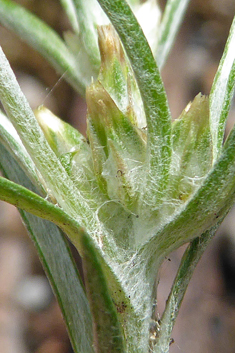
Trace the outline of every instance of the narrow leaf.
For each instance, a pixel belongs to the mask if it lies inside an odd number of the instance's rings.
[[[103,12],[100,7],[95,0],[74,0],[74,4],[76,9],[77,15],[77,19],[79,24],[80,32],[80,36],[81,36],[85,51],[87,52],[88,56],[97,72],[98,72],[100,64],[100,56],[98,46],[98,42],[97,25],[103,24],[108,21],[105,20]]]
[[[84,233],[83,242],[83,266],[87,293],[93,318],[93,327],[95,351],[98,353],[122,353],[125,351],[121,329],[118,319],[117,312],[111,296],[110,296],[108,287],[105,276],[102,269],[101,263],[97,255],[97,252],[89,238]]]
[[[0,51],[0,98],[8,116],[18,133],[26,149],[46,183],[48,189],[48,193],[53,195],[61,207],[73,217],[78,219],[79,213],[85,222],[91,217],[91,213],[80,193],[62,165],[50,147],[28,103],[19,86],[7,60],[1,49]]]
[[[190,0],[168,0],[164,11],[159,30],[159,35],[157,48],[156,55],[156,59],[160,70],[162,68],[173,45],[177,34],[185,13]]]
[[[76,11],[75,7],[74,2],[73,0],[60,0],[61,4],[66,12],[71,24],[74,31],[77,32],[79,31],[79,28],[77,18]]]
[[[160,74],[148,43],[143,32],[129,6],[124,0],[119,0],[112,2],[108,0],[98,0],[101,6],[106,13],[119,35],[131,64],[133,69],[144,105],[148,129],[149,170],[147,172],[149,183],[157,184],[156,180],[159,181],[159,185],[160,193],[164,188],[168,179],[168,174],[171,157],[171,120],[165,90],[161,79]]]
[[[37,186],[39,190],[45,194],[46,193],[42,185],[42,181],[39,177],[34,164],[21,141],[16,131],[11,123],[4,114],[0,110],[0,140],[7,150],[12,152],[15,158],[21,167],[30,179],[33,184]]]
[[[142,28],[145,35],[151,48],[153,53],[156,53],[158,42],[159,33],[159,29],[161,21],[162,13],[161,9],[159,5],[159,1],[153,0],[148,0],[144,1],[138,0],[138,4],[131,1],[127,1],[130,5],[139,23]]]
[[[58,72],[59,74],[63,75],[70,84],[78,91],[84,94],[86,85],[90,82],[90,78],[87,80],[79,70],[76,60],[58,34],[42,21],[21,6],[10,0],[0,0],[0,23],[14,32],[18,35],[47,59]]]
[[[61,231],[52,223],[41,219],[21,210],[20,213],[29,234],[35,245],[42,263],[49,279],[62,311],[67,327],[73,347],[75,353],[85,352],[89,353],[93,353],[92,342],[92,325],[90,311],[88,303],[83,287],[82,282],[71,254],[69,247],[65,238]],[[4,147],[0,143],[0,168],[4,175],[13,181],[21,184],[35,192],[35,188],[18,165]]]
[[[78,248],[80,248],[79,244],[81,243],[81,235],[85,230],[81,227],[80,227],[78,223],[68,215],[60,208],[56,206],[40,196],[24,187],[9,180],[3,177],[0,177],[0,199],[9,203],[24,210],[34,215],[50,221],[58,225],[61,229],[70,234],[72,229],[73,234],[75,235],[71,237],[72,241],[75,241]]]
[[[218,157],[222,147],[224,136],[225,127],[227,118],[234,92],[235,80],[235,18],[234,18],[223,54],[214,80],[210,94],[210,117],[211,131],[213,143],[213,158],[215,162]]]

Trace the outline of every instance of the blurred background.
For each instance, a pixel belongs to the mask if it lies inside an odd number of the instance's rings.
[[[0,201],[0,353],[72,353],[72,351],[60,311],[33,246],[22,224],[16,208]],[[171,353],[235,353],[235,209],[230,213],[200,261],[186,294],[172,336]],[[190,100],[198,93],[208,94],[221,57],[235,11],[235,0],[191,0],[184,23],[177,37],[176,42],[162,73],[169,100],[173,118],[177,117]],[[84,133],[86,129],[85,123],[86,107],[84,102],[56,73],[44,59],[20,40],[17,36],[0,26],[0,43],[14,70],[21,87],[33,108],[43,104]],[[19,0],[18,2],[36,14],[61,34],[70,27],[67,20],[58,0]],[[158,311],[162,312],[176,271],[185,248],[181,248],[167,259],[161,269],[158,293]],[[230,113],[227,132],[231,129],[235,119],[234,105]],[[165,1],[159,2],[163,8]]]

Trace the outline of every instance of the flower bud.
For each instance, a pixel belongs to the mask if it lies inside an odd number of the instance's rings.
[[[142,168],[146,157],[146,133],[141,127],[138,118],[139,112],[136,113],[134,101],[136,97],[141,101],[132,71],[126,58],[120,42],[115,32],[111,26],[99,27],[99,43],[102,63],[98,81],[92,84],[87,90],[86,94],[88,109],[88,137],[92,152],[94,169],[101,189],[107,194],[110,199],[120,203],[131,212],[135,212],[137,207],[140,169]],[[143,113],[142,124],[145,118]],[[143,108],[140,103],[140,110]]]
[[[173,154],[170,175],[170,179],[171,197],[179,203],[183,203],[188,200],[202,183],[207,174],[210,170],[212,166],[212,142],[209,121],[209,104],[208,97],[198,94],[192,102],[188,104],[178,119],[175,120],[173,124]]]

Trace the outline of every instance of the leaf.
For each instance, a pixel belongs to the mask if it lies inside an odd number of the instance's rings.
[[[57,202],[65,211],[84,225],[87,225],[89,220],[93,216],[86,202],[81,196],[80,192],[50,147],[31,109],[17,82],[4,53],[0,49],[0,98],[9,119],[10,119],[27,151],[30,155],[35,165],[43,177],[49,194],[53,195]]]
[[[95,351],[98,353],[122,353],[125,351],[122,333],[120,323],[118,320],[117,312],[112,298],[109,292],[107,281],[100,262],[97,251],[90,239],[84,233],[83,242],[83,265],[86,288],[91,310],[93,317],[94,339]]]
[[[79,32],[79,27],[77,18],[76,9],[74,4],[74,0],[60,0],[61,4],[66,12],[73,29],[76,33]]]
[[[82,282],[73,259],[67,242],[61,231],[52,223],[41,219],[26,212],[21,210],[20,212],[29,234],[35,245],[45,270],[50,281],[62,311],[67,327],[73,347],[75,353],[85,352],[89,353],[93,353],[92,342],[92,326],[90,310],[83,287]],[[16,182],[21,184],[35,192],[35,188],[21,169],[4,147],[0,143],[0,167],[5,176]]]
[[[13,153],[14,157],[34,185],[37,186],[40,191],[44,194],[46,193],[42,185],[42,176],[40,179],[35,166],[33,162],[22,143],[16,131],[11,123],[4,114],[0,110],[0,141],[7,149]]]
[[[133,11],[146,37],[151,48],[153,53],[156,53],[158,42],[159,30],[162,14],[161,9],[159,5],[159,1],[153,0],[149,0],[143,1],[139,0],[137,1],[126,1],[130,4]]]
[[[146,191],[150,189],[149,185],[158,185],[158,189],[155,193],[161,194],[167,184],[168,178],[169,167],[171,159],[171,120],[165,90],[161,79],[160,74],[148,43],[141,28],[138,23],[129,6],[124,0],[119,0],[112,2],[108,0],[98,0],[101,6],[109,18],[118,33],[130,62],[135,75],[143,102],[145,111],[148,129],[148,148],[149,158],[147,162],[146,173],[147,174]],[[153,198],[153,190],[150,194],[145,193],[145,198]],[[155,196],[151,203],[157,203]]]
[[[75,6],[80,30],[80,34],[84,48],[90,59],[94,68],[98,72],[100,65],[100,56],[98,46],[98,42],[97,25],[103,24],[108,21],[104,19],[107,18],[106,17],[98,4],[96,0],[74,0],[74,4]]]
[[[90,83],[90,78],[84,77],[83,73],[79,69],[76,59],[69,50],[58,34],[41,20],[21,6],[10,0],[0,0],[0,23],[8,28],[17,34],[49,61],[50,64],[56,69],[59,74],[63,75],[70,84],[79,92],[84,94],[86,85]]]
[[[75,231],[78,235],[80,233],[84,230],[76,224],[76,222],[60,208],[33,192],[3,177],[0,177],[0,187],[1,185],[0,194],[0,199],[9,203],[24,210],[37,216],[53,222],[65,230],[69,223],[71,222],[70,227],[74,227],[74,231],[77,228],[77,231]]]
[[[234,94],[235,78],[235,49],[234,51],[235,43],[235,17],[231,26],[230,33],[225,46],[224,52],[222,57],[216,74],[213,83],[210,94],[210,119],[211,131],[213,143],[213,157],[214,163],[221,152],[224,136],[225,127],[227,118],[231,103]]]
[[[180,26],[185,14],[188,5],[190,0],[168,0],[164,11],[159,30],[159,35],[157,48],[155,56],[160,70],[164,64],[171,49],[173,45]]]

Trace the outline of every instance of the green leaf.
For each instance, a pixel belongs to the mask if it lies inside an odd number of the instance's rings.
[[[57,33],[42,21],[21,6],[10,0],[0,0],[0,23],[10,29],[18,35],[47,59],[58,72],[59,74],[63,75],[70,84],[79,92],[84,94],[86,85],[90,83],[90,77],[86,78],[80,70],[75,57],[72,54]]]
[[[55,223],[65,231],[67,229],[72,229],[76,234],[74,238],[77,244],[79,243],[79,238],[83,232],[83,228],[79,226],[75,220],[73,219],[61,209],[35,193],[3,177],[0,177],[0,199],[7,202],[28,212],[34,215],[50,221]]]
[[[117,311],[111,296],[110,295],[106,277],[105,277],[97,251],[90,239],[84,233],[83,242],[83,265],[86,288],[91,310],[93,317],[94,340],[95,350],[98,353],[121,353],[125,352],[124,347],[123,337],[120,324],[118,320]]]
[[[190,0],[168,0],[164,11],[159,30],[159,35],[157,48],[156,55],[156,59],[160,70],[164,64],[171,49],[173,45],[180,26],[185,14],[188,5]]]
[[[26,149],[43,178],[46,184],[48,190],[48,194],[52,194],[62,208],[73,217],[84,225],[88,225],[91,218],[93,216],[86,202],[81,196],[80,192],[50,147],[26,99],[21,91],[16,79],[2,50],[0,50],[0,98],[8,116],[18,133]]]
[[[74,4],[74,0],[60,0],[61,4],[66,12],[72,26],[73,30],[77,33],[79,32],[79,27],[77,18],[76,9]]]
[[[98,43],[97,24],[103,24],[106,22],[102,11],[99,6],[95,0],[74,0],[74,4],[76,9],[78,24],[79,22],[80,34],[84,48],[93,66],[96,70],[98,72],[100,65],[100,56],[98,47]]]
[[[151,48],[153,53],[156,53],[158,42],[159,33],[159,29],[161,21],[162,13],[161,9],[159,5],[159,1],[152,0],[148,0],[144,1],[144,2],[140,0],[136,1],[127,1],[130,5],[139,23],[142,28],[145,35]]]
[[[78,250],[81,255],[81,236],[85,231],[75,219],[65,212],[58,206],[48,201],[37,194],[20,185],[13,182],[3,177],[0,177],[0,200],[5,201],[25,211],[49,221],[53,222],[63,230],[67,234]]]
[[[42,176],[39,181],[39,176],[35,166],[31,158],[27,152],[20,139],[16,131],[11,123],[4,114],[0,110],[0,141],[7,149],[13,153],[14,157],[34,185],[44,194],[46,194],[42,184]]]
[[[20,212],[25,225],[37,249],[38,253],[51,284],[60,306],[64,317],[73,347],[75,353],[85,352],[89,353],[93,353],[92,342],[92,326],[90,310],[83,287],[82,282],[71,254],[69,247],[65,238],[61,231],[52,223],[41,219],[21,210]],[[0,168],[4,175],[14,181],[21,184],[35,192],[35,188],[31,183],[19,166],[0,143]],[[15,193],[15,198],[18,196]],[[42,208],[45,206],[42,203]]]
[[[148,148],[149,158],[146,169],[147,179],[147,185],[146,190],[150,189],[149,185],[154,185],[156,191],[156,185],[158,185],[157,193],[161,194],[167,184],[168,178],[169,167],[171,159],[171,120],[165,90],[161,79],[160,74],[148,43],[143,32],[129,6],[124,0],[119,0],[112,2],[108,0],[98,0],[101,6],[106,13],[119,35],[131,64],[133,69],[144,105],[148,129]],[[153,198],[153,190],[148,196],[145,192],[145,198]],[[153,204],[157,202],[156,197],[149,202]]]
[[[224,136],[226,122],[232,99],[234,94],[235,78],[235,18],[234,18],[223,54],[216,74],[214,80],[210,94],[210,119],[211,131],[213,143],[213,158],[215,162],[221,152]]]

